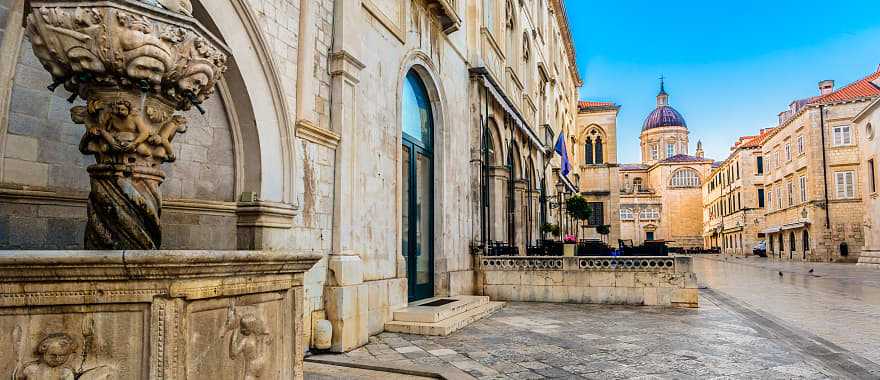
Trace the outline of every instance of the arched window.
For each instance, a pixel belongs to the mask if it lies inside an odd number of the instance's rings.
[[[602,140],[601,136],[597,136],[595,142],[595,162],[596,164],[600,164],[604,163],[603,153],[603,149]]]
[[[594,162],[594,157],[593,144],[590,138],[587,138],[584,145],[585,145],[585,163],[588,164],[593,164]]]
[[[806,229],[802,233],[802,246],[804,253],[810,251],[810,242],[809,233]]]
[[[620,211],[620,219],[623,220],[634,220],[634,214],[632,209],[628,208],[621,208]]]
[[[684,188],[689,188],[700,187],[700,179],[698,174],[696,170],[688,168],[684,168],[686,169],[681,169],[675,172],[672,177],[670,183],[671,187]]]
[[[658,209],[653,207],[649,207],[642,210],[641,211],[639,217],[644,220],[657,220],[660,218],[660,214]]]
[[[425,86],[415,71],[411,71],[407,76],[404,82],[403,111],[403,131],[406,136],[418,143],[424,146],[431,146],[431,129],[432,121],[431,106]]]

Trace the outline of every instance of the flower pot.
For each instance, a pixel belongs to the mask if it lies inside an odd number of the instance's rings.
[[[573,243],[568,243],[564,244],[564,256],[567,257],[574,257],[575,255],[577,244]]]

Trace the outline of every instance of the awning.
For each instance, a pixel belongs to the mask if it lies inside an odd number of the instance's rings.
[[[519,130],[527,135],[531,143],[543,154],[548,154],[547,149],[533,130],[529,126],[517,109],[515,108],[504,94],[500,87],[490,75],[485,67],[478,67],[470,69],[470,71],[480,77],[484,86],[507,114],[510,115]]]
[[[573,193],[577,193],[577,189],[566,176],[559,175],[559,176],[562,180],[568,190]]]
[[[721,232],[725,233],[729,233],[738,232],[743,230],[743,227],[741,226],[736,226],[738,227],[727,228],[729,229],[725,229]]]
[[[772,228],[768,228],[762,231],[761,232],[765,234],[770,234],[779,232],[781,229],[778,227],[770,227]]]
[[[783,225],[780,230],[788,230],[801,228],[805,227],[809,223],[805,222],[796,222],[798,223],[794,223]]]

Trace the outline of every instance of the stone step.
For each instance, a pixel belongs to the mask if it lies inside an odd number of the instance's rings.
[[[471,323],[486,317],[496,312],[505,306],[505,302],[491,302],[491,301],[480,306],[446,319],[436,322],[421,322],[393,321],[385,324],[385,330],[389,332],[402,333],[418,335],[445,336],[465,327]]]
[[[405,308],[394,312],[393,320],[405,322],[414,322],[435,323],[484,305],[489,302],[489,297],[485,296],[455,296],[451,297],[437,297],[419,301],[410,304]],[[441,304],[437,306],[425,306],[432,304]]]

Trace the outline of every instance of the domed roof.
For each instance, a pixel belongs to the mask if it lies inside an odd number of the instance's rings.
[[[646,119],[643,125],[643,131],[655,128],[666,127],[679,126],[687,128],[686,122],[681,114],[676,110],[670,106],[658,106]]]
[[[666,127],[672,127],[677,126],[687,128],[686,122],[681,114],[675,109],[668,105],[668,100],[669,96],[665,90],[665,84],[661,76],[661,86],[659,94],[657,96],[657,107],[645,120],[642,131],[644,131],[655,128]]]

